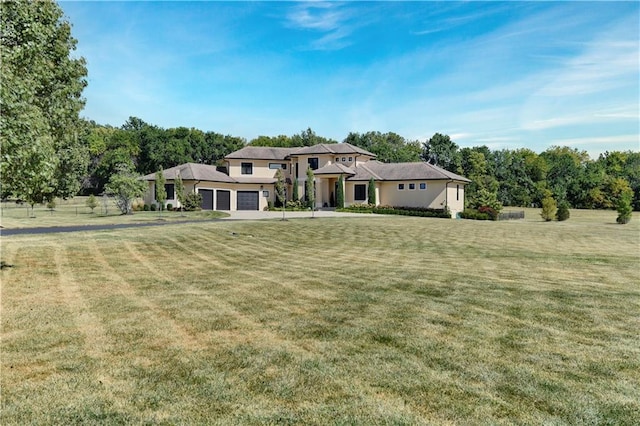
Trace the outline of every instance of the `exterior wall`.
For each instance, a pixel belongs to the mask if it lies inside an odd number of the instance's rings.
[[[298,181],[302,182],[306,181],[306,172],[308,165],[308,158],[318,158],[318,168],[321,168],[333,163],[333,155],[329,154],[314,154],[312,155],[302,155],[293,158],[291,168],[291,181],[295,177],[293,173],[295,173],[295,164],[298,163]],[[302,185],[302,189],[304,192],[304,185]]]
[[[434,208],[435,209],[444,208],[446,201],[446,195],[445,186],[447,181],[413,181],[404,181],[380,182],[380,188],[378,204],[383,205],[410,207]],[[420,183],[425,183],[427,187],[426,190],[419,190]],[[416,189],[410,191],[409,184],[414,183]],[[398,190],[398,184],[404,184],[404,190]]]
[[[345,183],[345,207],[354,204],[368,204],[369,202],[368,195],[369,181],[353,181],[351,182],[347,180]],[[365,200],[355,200],[355,185],[365,185]],[[380,205],[383,204],[380,199],[381,195],[381,187],[383,182],[378,181],[375,182],[376,192],[376,205]]]
[[[269,169],[269,163],[282,164],[286,164],[287,169],[283,171],[284,176],[289,176],[290,172],[291,164],[290,160],[249,160],[251,159],[243,160],[234,159],[228,160],[229,166],[229,176],[234,178],[241,177],[266,178],[274,178],[276,173],[277,169]],[[242,174],[242,163],[252,163],[253,167],[252,174]]]
[[[457,214],[464,210],[465,194],[465,185],[459,183],[449,182],[447,190],[447,204],[451,212],[453,218],[455,218]]]

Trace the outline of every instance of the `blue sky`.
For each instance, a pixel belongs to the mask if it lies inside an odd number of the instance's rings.
[[[640,2],[123,2],[63,2],[59,3],[73,26],[73,36],[79,40],[76,54],[86,57],[89,73],[84,116],[101,124],[122,125],[130,115],[162,127],[187,126],[251,139],[259,135],[292,135],[310,127],[319,135],[342,141],[349,132],[392,131],[412,140],[424,141],[437,132],[448,134],[460,147],[486,145],[492,149],[527,147],[539,153],[553,145],[566,145],[589,152],[592,157],[606,150],[640,150],[639,100]]]

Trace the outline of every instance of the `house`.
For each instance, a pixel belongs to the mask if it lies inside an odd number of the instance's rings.
[[[219,172],[215,166],[189,163],[163,170],[167,183],[167,203],[178,206],[172,181],[179,173],[187,191],[199,192],[202,196],[202,208],[212,210],[264,210],[270,202],[275,202],[275,174],[278,169],[282,170],[286,182],[287,198],[291,200],[294,182],[298,184],[298,192],[301,197],[305,195],[307,167],[314,171],[316,208],[334,207],[339,177],[343,177],[345,205],[368,203],[368,183],[372,177],[375,182],[376,204],[381,205],[432,208],[449,208],[453,217],[464,209],[464,188],[471,180],[425,162],[401,163],[383,163],[376,160],[375,154],[347,143],[334,144],[318,144],[313,146],[292,148],[259,147],[247,146],[226,156],[225,160],[227,173]],[[145,202],[150,203],[154,201],[154,186],[155,174],[149,174],[142,178],[150,183]]]

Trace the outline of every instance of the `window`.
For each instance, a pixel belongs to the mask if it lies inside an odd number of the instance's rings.
[[[263,197],[268,198],[270,194],[268,190],[263,190],[262,193]]]
[[[340,160],[340,158],[339,157],[335,157],[335,162],[339,162]]]
[[[346,157],[342,157],[342,162],[346,162]]]
[[[243,163],[245,162],[241,163],[241,174],[245,175],[246,174],[250,175],[254,173],[252,173],[253,164],[251,163]]]
[[[459,192],[460,188],[459,185],[456,185],[456,200],[459,201],[459,194],[460,190]]]
[[[318,158],[314,157],[310,158],[308,160],[309,167],[313,170],[319,169],[318,168]]]
[[[165,184],[165,191],[167,195],[167,200],[173,200],[175,196],[174,188],[174,184]]]
[[[282,163],[269,163],[269,169],[281,169],[286,170],[286,164]]]
[[[422,190],[426,190],[427,188],[427,187],[426,183],[420,183],[419,185],[419,189]]]
[[[368,185],[360,184],[356,184],[354,187],[354,200],[358,201],[362,201],[366,200],[367,186]]]
[[[409,183],[409,190],[415,190],[415,183]]]
[[[404,190],[404,185],[405,184],[402,183],[398,184],[398,190]]]
[[[353,160],[353,157],[349,157],[348,160],[350,162],[354,161]]]

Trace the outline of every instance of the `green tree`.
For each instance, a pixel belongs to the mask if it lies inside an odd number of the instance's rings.
[[[163,172],[162,168],[156,172],[155,179],[155,198],[159,205],[158,208],[160,217],[162,211],[164,208],[164,204],[167,198],[167,193],[165,187],[166,180]]]
[[[307,206],[312,209],[312,216],[314,216],[315,206],[315,178],[313,170],[308,166],[306,174],[306,181],[305,185],[306,191]]]
[[[90,194],[85,203],[85,205],[91,209],[91,212],[93,215],[95,207],[99,206],[96,198],[94,195],[95,194]]]
[[[374,205],[376,205],[376,188],[375,181],[372,176],[369,181],[368,186],[368,203]]]
[[[556,215],[556,219],[559,221],[564,221],[569,219],[570,218],[570,214],[569,205],[567,201],[561,201],[558,206],[557,212]]]
[[[627,224],[631,219],[632,213],[632,209],[631,202],[632,198],[630,193],[622,193],[619,198],[617,205],[617,209],[618,215],[616,219],[617,223],[622,224]]]
[[[369,132],[362,134],[356,132],[352,132],[342,141],[357,146],[375,154],[378,161],[387,163],[410,162],[419,162],[422,151],[419,141],[408,141],[398,134],[391,132],[386,133],[374,132]]]
[[[276,199],[282,207],[283,220],[285,220],[286,198],[286,192],[284,176],[281,169],[277,169],[275,176],[276,180],[275,185],[275,191]]]
[[[337,209],[341,209],[345,207],[344,200],[344,182],[343,177],[341,174],[338,179],[337,185],[336,196],[336,207]]]
[[[181,177],[180,170],[178,170],[174,179],[174,190],[177,198],[180,204],[180,210],[182,214],[184,206],[186,196],[185,191],[185,187],[183,181]]]
[[[293,192],[292,196],[292,200],[297,202],[300,198],[299,197],[299,184],[297,176],[295,178],[294,176],[293,187],[292,192]]]
[[[115,201],[117,206],[123,214],[132,214],[132,201],[136,198],[142,197],[148,187],[145,181],[140,180],[140,176],[135,173],[129,165],[123,163],[117,167],[117,171],[110,179],[105,188],[106,193],[115,197]]]
[[[430,139],[423,144],[423,149],[422,156],[424,160],[447,170],[451,172],[458,173],[460,172],[460,165],[461,159],[457,144],[451,140],[448,135],[443,135],[439,133],[435,133]]]
[[[547,190],[543,199],[542,200],[542,206],[541,217],[546,221],[551,221],[555,219],[557,211],[557,204],[556,200],[552,196],[551,191]]]
[[[76,47],[76,41],[71,35],[71,26],[63,17],[63,12],[54,1],[38,1],[16,0],[2,3],[0,42],[0,96],[2,112],[0,116],[0,171],[3,195],[12,194],[29,202],[38,202],[58,196],[66,199],[76,194],[80,188],[80,181],[86,170],[88,154],[81,144],[82,123],[78,115],[85,103],[81,95],[85,86],[87,73],[84,58],[71,58],[71,53]]]

